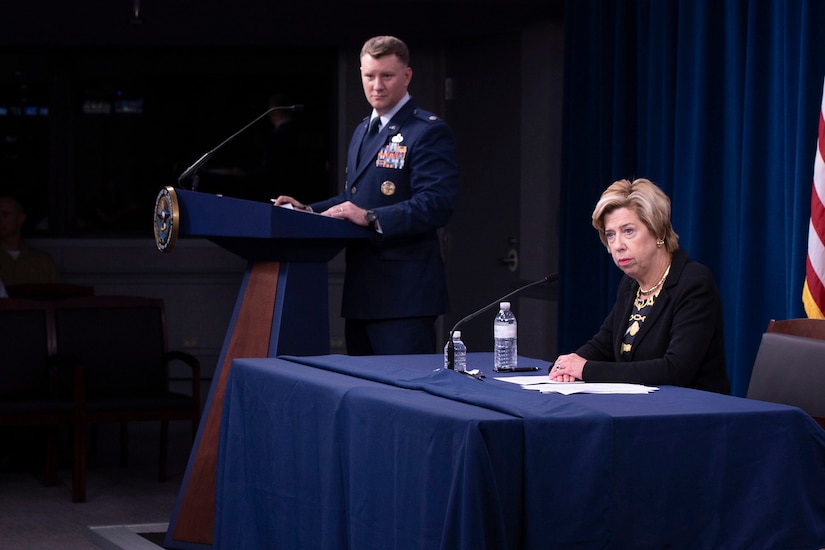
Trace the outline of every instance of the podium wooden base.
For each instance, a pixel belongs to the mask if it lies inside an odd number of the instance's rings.
[[[258,358],[275,357],[280,354],[321,355],[328,353],[329,347],[326,263],[306,263],[255,262],[250,264],[245,275],[206,405],[206,409],[195,441],[164,545],[169,548],[190,549],[211,547],[215,521],[215,487],[218,445],[224,393],[233,360],[237,358]],[[313,327],[308,335],[306,327]]]

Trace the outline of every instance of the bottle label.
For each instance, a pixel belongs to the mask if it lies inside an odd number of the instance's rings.
[[[510,324],[506,325],[494,325],[494,338],[503,338],[508,339],[517,337],[517,328],[515,324]]]

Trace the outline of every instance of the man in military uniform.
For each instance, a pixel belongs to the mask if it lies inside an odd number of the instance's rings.
[[[296,207],[347,220],[358,225],[371,228],[374,236],[370,241],[353,244],[346,249],[346,269],[342,310],[346,323],[347,350],[350,355],[428,353],[436,352],[435,319],[448,309],[446,279],[437,230],[446,225],[453,211],[458,190],[458,172],[454,137],[448,125],[436,115],[418,108],[408,92],[412,74],[407,46],[396,37],[379,36],[367,40],[360,53],[360,69],[364,93],[373,110],[354,130],[347,154],[347,178],[343,192],[332,198],[306,206],[288,195],[279,197],[274,204],[289,203]]]

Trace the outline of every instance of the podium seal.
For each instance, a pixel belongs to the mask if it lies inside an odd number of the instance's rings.
[[[157,248],[162,252],[170,252],[174,247],[178,235],[179,213],[179,207],[177,195],[175,189],[170,186],[165,186],[158,194],[155,204],[154,215],[155,219],[154,230],[155,240]]]

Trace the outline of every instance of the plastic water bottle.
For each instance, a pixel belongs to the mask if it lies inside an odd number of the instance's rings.
[[[454,360],[453,364],[456,371],[462,372],[466,371],[466,356],[467,350],[465,345],[461,339],[461,331],[457,330],[453,332],[452,339],[454,354]],[[448,352],[449,348],[449,343],[445,345],[444,352],[444,363],[446,369],[449,364]]]
[[[501,371],[514,370],[517,366],[517,322],[515,316],[510,309],[510,302],[500,302],[500,310],[494,321],[494,371]]]

